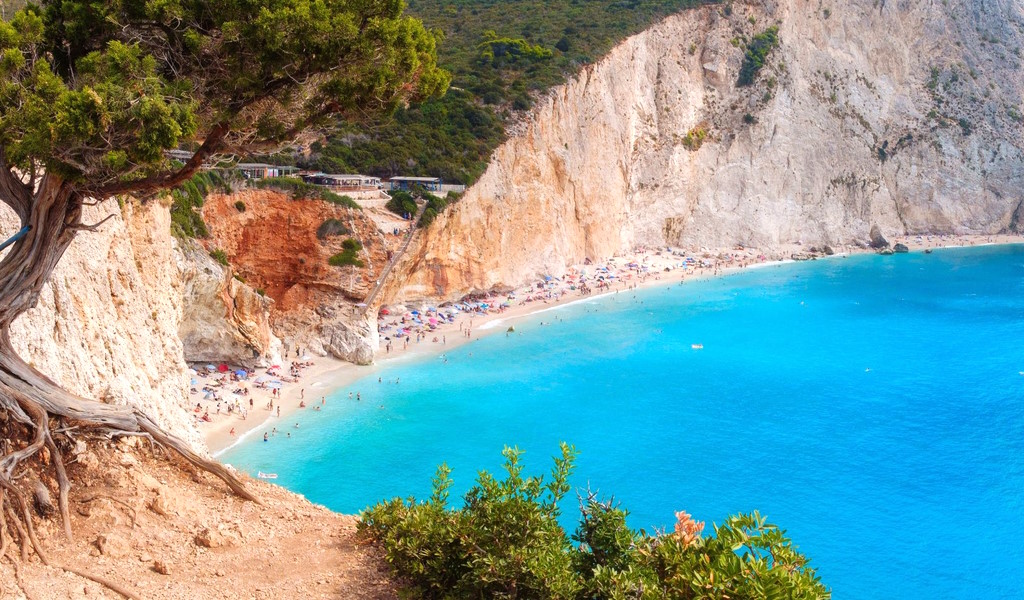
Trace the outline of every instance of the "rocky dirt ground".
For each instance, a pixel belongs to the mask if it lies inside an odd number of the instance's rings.
[[[119,594],[54,564],[107,579],[139,598],[178,599],[252,598],[257,599],[298,598],[396,599],[396,587],[388,578],[385,564],[376,552],[357,538],[355,517],[336,514],[282,488],[245,478],[264,504],[260,505],[234,497],[219,480],[150,449],[146,441],[127,438],[118,443],[94,444],[68,468],[74,483],[70,499],[74,541],[64,539],[58,517],[37,520],[37,531],[52,566],[44,566],[34,554],[20,564],[20,575],[9,558],[0,559],[0,599],[121,598]]]

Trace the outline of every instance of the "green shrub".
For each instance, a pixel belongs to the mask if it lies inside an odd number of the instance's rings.
[[[240,212],[245,212],[246,210],[246,206],[244,202],[240,200],[239,200],[234,203],[235,208]]]
[[[434,220],[444,209],[448,204],[448,197],[443,199],[437,196],[425,192],[422,197],[426,200],[426,205],[417,226],[424,228],[428,227]]]
[[[781,598],[805,600],[830,598],[830,593],[782,531],[755,512],[729,517],[708,536],[702,535],[704,525],[680,512],[673,532],[654,535],[630,529],[626,523],[627,511],[590,495],[582,503],[580,524],[571,539],[559,523],[559,503],[568,491],[576,450],[563,443],[548,480],[543,476],[524,476],[518,449],[505,448],[504,476],[501,480],[482,470],[460,507],[449,507],[450,471],[446,465],[439,466],[430,499],[420,502],[396,498],[365,509],[358,526],[362,536],[379,545],[392,568],[409,586],[412,598],[539,598],[552,599],[635,598],[644,599],[679,598]]]
[[[225,251],[221,249],[215,249],[209,252],[210,256],[219,263],[225,266],[229,266],[229,263],[227,255]]]
[[[355,266],[360,268],[365,266],[364,262],[358,258],[358,252],[362,250],[362,244],[357,240],[353,238],[348,238],[342,242],[343,251],[329,258],[328,263],[332,266]]]
[[[255,290],[258,295],[263,296],[266,294],[265,289],[261,288],[258,288]]]
[[[329,237],[344,235],[351,233],[349,229],[342,221],[333,218],[329,218],[322,223],[318,228],[316,234],[317,238],[322,241]]]
[[[691,151],[696,151],[703,145],[709,134],[708,130],[702,125],[698,125],[687,132],[682,141],[684,147]]]
[[[753,84],[758,73],[764,65],[767,55],[779,45],[778,26],[772,26],[756,36],[748,43],[747,48],[737,84],[739,86],[748,86]]]
[[[199,171],[190,179],[177,188],[171,191],[172,204],[170,209],[172,234],[180,238],[208,238],[210,234],[200,212],[206,197],[212,192],[231,193],[231,186],[219,171]]]
[[[414,215],[418,212],[418,207],[413,197],[409,192],[402,190],[395,190],[390,193],[391,198],[385,206],[386,209],[403,218],[406,214],[410,215]]]

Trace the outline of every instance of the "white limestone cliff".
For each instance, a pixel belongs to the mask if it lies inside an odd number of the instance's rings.
[[[73,393],[117,404],[132,403],[148,413],[162,426],[199,448],[206,447],[187,409],[189,375],[178,333],[182,314],[183,300],[167,208],[155,203],[142,206],[127,204],[120,211],[117,202],[112,201],[84,209],[84,222],[96,222],[112,212],[117,215],[95,232],[78,234],[46,285],[36,307],[23,314],[12,326],[11,336],[15,349],[28,362]],[[2,231],[5,236],[17,229],[12,213],[4,214]]]
[[[280,343],[270,330],[268,301],[237,280],[205,252],[172,237],[168,207],[158,202],[123,204],[111,201],[85,209],[84,222],[96,222],[110,214],[116,215],[96,231],[78,234],[41,294],[38,304],[15,321],[11,331],[12,344],[23,358],[71,392],[110,403],[133,403],[156,419],[158,423],[202,451],[206,446],[195,424],[188,392],[190,377],[185,359],[249,364],[279,356]],[[0,237],[6,238],[17,229],[16,219],[9,210],[0,215]]]
[[[385,294],[387,299],[454,298],[470,292],[516,285],[539,275],[562,273],[568,264],[606,257],[638,245],[727,247],[737,244],[769,249],[788,242],[841,245],[866,240],[873,224],[887,233],[992,233],[1019,229],[1023,183],[1021,51],[1024,44],[1024,8],[1019,0],[883,1],[778,0],[703,7],[681,13],[620,44],[609,55],[539,101],[526,122],[495,152],[487,172],[411,249]],[[777,24],[781,41],[752,87],[736,87],[747,39]],[[703,129],[708,134],[702,145],[693,143]]]

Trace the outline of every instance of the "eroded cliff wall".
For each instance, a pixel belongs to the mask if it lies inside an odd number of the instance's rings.
[[[183,309],[183,298],[167,208],[155,203],[143,206],[126,204],[122,210],[113,200],[96,207],[86,207],[83,221],[93,223],[112,213],[117,215],[95,232],[78,234],[43,291],[36,307],[23,314],[12,326],[11,337],[15,348],[24,359],[73,393],[117,404],[133,403],[197,448],[206,447],[187,409],[189,375],[178,333]],[[1,218],[4,237],[17,229],[14,215],[7,210]]]
[[[848,0],[782,0],[706,7],[679,14],[616,47],[611,54],[544,98],[511,139],[497,150],[486,173],[451,211],[439,218],[410,252],[386,293],[387,299],[453,298],[469,292],[517,284],[541,274],[562,272],[567,265],[611,255],[637,245],[725,247],[740,244],[768,249],[789,242],[847,244],[866,239],[873,224],[890,233],[990,233],[1018,229],[1022,194],[1021,55],[1024,12],[1020,0]],[[777,24],[781,42],[751,87],[736,86],[747,40]]]
[[[132,403],[154,417],[160,424],[202,451],[206,447],[190,413],[188,360],[247,364],[276,359],[280,344],[270,329],[269,301],[245,285],[192,241],[172,238],[168,205],[155,201],[144,204],[108,202],[85,209],[84,222],[97,222],[110,214],[115,215],[95,232],[80,233],[63,257],[41,295],[38,304],[15,321],[10,334],[15,348],[28,362],[72,392],[111,403]],[[18,228],[12,211],[0,213],[0,237],[6,238]]]

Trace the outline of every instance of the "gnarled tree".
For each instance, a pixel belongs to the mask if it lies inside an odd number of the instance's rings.
[[[221,466],[198,455],[135,407],[110,405],[70,394],[24,361],[13,350],[8,330],[15,318],[36,303],[42,287],[76,235],[99,224],[82,224],[82,206],[122,195],[148,195],[183,183],[214,155],[262,152],[284,145],[300,132],[334,118],[358,119],[392,109],[404,101],[444,93],[450,77],[436,65],[436,36],[418,21],[403,16],[403,0],[44,0],[42,6],[30,6],[0,25],[0,200],[14,210],[22,226],[0,263],[0,409],[24,425],[30,439],[0,457],[0,534],[6,534],[8,524],[46,560],[34,537],[26,495],[12,479],[20,464],[47,448],[57,482],[59,506],[68,536],[68,480],[51,420],[60,419],[113,432],[147,435],[221,478],[239,495],[253,499],[243,485]],[[195,152],[184,165],[166,160],[165,151],[183,146]]]

